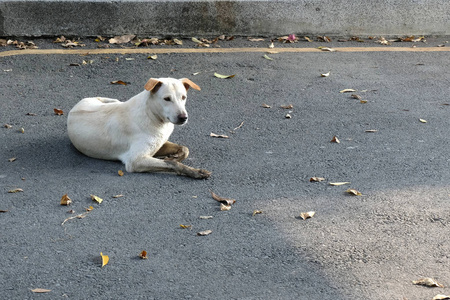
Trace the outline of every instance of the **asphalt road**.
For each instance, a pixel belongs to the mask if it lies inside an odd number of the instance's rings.
[[[263,59],[263,53],[201,53],[159,54],[156,60],[147,59],[147,54],[53,55],[27,55],[0,57],[0,210],[7,210],[0,214],[0,299],[10,299],[370,299],[431,299],[437,294],[450,294],[450,288],[429,288],[411,284],[420,277],[432,277],[445,286],[450,286],[450,134],[450,67],[449,52],[312,52],[267,54],[274,60]],[[121,163],[88,158],[77,152],[67,139],[66,114],[82,97],[101,96],[125,100],[142,91],[149,77],[188,77],[201,87],[202,91],[189,91],[187,108],[191,119],[187,125],[176,128],[171,140],[189,147],[190,155],[185,164],[210,170],[213,174],[209,180],[196,180],[170,174],[117,174],[125,168]],[[221,211],[209,192],[238,200],[229,211]],[[70,207],[60,206],[60,199],[65,193],[74,201]],[[313,218],[301,220],[300,212],[316,211]],[[220,79],[213,76],[214,72],[236,76],[230,79]],[[100,252],[110,257],[109,263],[102,268]],[[353,196],[345,192],[348,188],[357,189],[363,196]],[[211,138],[210,132],[228,135],[229,139]],[[40,41],[40,48],[57,47],[49,41]],[[65,219],[84,213],[90,205],[94,208],[82,218]],[[103,198],[101,205],[91,200],[90,194]],[[314,175],[325,178],[324,182],[309,182]],[[202,230],[213,230],[209,236],[196,236]],[[109,84],[115,80],[129,82],[126,86]],[[37,288],[52,290],[43,294],[31,292]],[[349,42],[341,46],[361,47],[361,43]],[[141,250],[147,250],[148,259],[139,259]],[[347,185],[333,186],[329,182],[351,182]],[[63,109],[64,115],[55,115],[54,108]],[[309,44],[296,44],[283,47],[305,47]],[[366,104],[350,95],[359,94]],[[351,93],[339,93],[344,89],[356,89]],[[24,192],[7,193],[18,187]],[[335,135],[341,143],[330,143]],[[293,104],[290,110],[279,106]],[[193,226],[183,230],[180,224]],[[434,47],[430,43],[419,47]],[[329,72],[329,78],[319,75]]]

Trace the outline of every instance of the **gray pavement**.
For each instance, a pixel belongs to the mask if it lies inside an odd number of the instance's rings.
[[[350,36],[385,35],[450,35],[450,2],[445,0],[386,0],[382,1],[362,0],[358,1],[344,0],[277,0],[241,0],[233,1],[211,0],[152,0],[148,1],[136,0],[0,0],[0,36],[55,36],[59,35],[84,36],[135,34],[145,37],[149,35],[163,36],[168,35],[181,35],[185,36],[202,35],[281,35],[293,33],[300,34]]]
[[[437,294],[450,294],[450,288],[429,288],[413,285],[412,280],[431,276],[446,286],[450,286],[450,227],[449,117],[450,67],[449,52],[320,52],[267,54],[274,60],[266,60],[261,53],[159,54],[156,60],[147,59],[148,54],[54,55],[28,55],[0,57],[0,210],[8,210],[0,215],[0,299],[321,299],[431,299]],[[195,180],[170,174],[116,174],[125,168],[119,163],[88,158],[77,152],[67,139],[66,114],[82,97],[103,96],[125,100],[140,92],[148,77],[189,77],[203,89],[189,92],[187,108],[190,115],[189,124],[176,128],[171,140],[189,146],[190,156],[185,163],[213,171],[210,180]],[[218,203],[210,197],[210,189],[221,196],[235,198],[237,202],[230,211],[220,211]],[[340,90],[353,88],[368,103],[363,103]],[[83,213],[88,206],[95,208],[82,219],[72,219],[61,225],[66,218]],[[71,207],[60,206],[59,201],[65,193],[74,201]],[[214,72],[237,75],[231,79],[220,79],[213,76]],[[298,215],[308,211],[316,211],[314,218],[303,220]],[[110,257],[109,263],[101,268],[100,251]],[[364,196],[352,196],[345,192],[349,187],[360,191]],[[210,132],[230,135],[229,139],[211,138]],[[327,178],[324,182],[308,182],[313,175]],[[103,198],[101,205],[91,201],[90,194]],[[55,47],[50,41],[41,41],[40,48]],[[213,230],[209,236],[196,236],[197,231]],[[147,261],[137,257],[142,250],[149,252]],[[110,85],[113,80],[125,80],[129,85]],[[50,289],[46,294],[32,293],[35,288]],[[345,181],[350,185],[332,186],[328,183]],[[65,115],[54,115],[53,108],[63,109]],[[79,66],[69,66],[84,60],[91,63]],[[329,143],[333,136],[338,136],[340,143]],[[179,224],[192,225],[192,230],[180,228]],[[361,43],[349,42],[344,45],[359,47]],[[247,42],[236,40],[233,45],[237,47]],[[284,47],[301,47],[306,44],[293,44]],[[23,192],[7,193],[19,187]],[[293,109],[279,108],[292,103]],[[254,209],[263,212],[252,217]],[[329,78],[319,75],[331,71]],[[205,221],[199,216],[214,216]]]

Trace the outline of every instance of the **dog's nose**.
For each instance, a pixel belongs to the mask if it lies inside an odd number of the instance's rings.
[[[179,124],[183,124],[187,122],[188,116],[189,115],[182,113],[184,114],[179,114],[178,117],[178,122]]]

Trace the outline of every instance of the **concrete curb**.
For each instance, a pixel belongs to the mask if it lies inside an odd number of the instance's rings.
[[[244,36],[284,35],[289,33],[339,36],[398,35],[450,35],[450,2],[443,0],[385,0],[382,4],[372,0],[362,0],[357,2],[346,0],[255,1],[251,0],[230,1],[198,0],[175,0],[171,1],[157,0],[147,1],[125,0],[118,1],[102,0],[36,0],[6,1],[0,0],[0,36],[28,36],[32,37],[65,35],[70,36],[82,36],[136,34],[140,36],[163,36],[167,35],[184,36],[213,36],[222,34]]]

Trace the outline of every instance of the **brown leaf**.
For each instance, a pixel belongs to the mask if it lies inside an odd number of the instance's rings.
[[[144,249],[139,255],[140,258],[143,259],[148,259],[147,253]]]
[[[351,195],[356,196],[362,196],[362,193],[354,189],[349,189],[345,191]]]
[[[443,294],[439,294],[435,296],[434,296],[432,300],[446,300],[450,299],[450,296],[442,295]]]
[[[237,201],[234,199],[221,197],[214,193],[215,192],[210,191],[211,194],[213,199],[219,202],[224,204],[225,205],[229,206],[235,203]]]
[[[271,106],[264,103],[262,105],[263,108],[271,108]]]
[[[341,93],[356,92],[356,90],[355,89],[344,89],[339,92]]]
[[[69,198],[67,194],[63,195],[60,201],[60,205],[64,205],[67,206],[72,204],[72,200]]]
[[[281,105],[280,107],[284,109],[292,109],[293,107],[293,105],[291,104],[287,105]]]
[[[339,139],[335,136],[334,136],[330,142],[335,143],[340,143]]]
[[[223,211],[227,211],[231,210],[232,206],[231,208],[231,205],[226,205],[222,203],[220,205],[220,210]]]
[[[5,213],[9,211],[7,210],[1,210],[0,208],[0,213]]]
[[[325,178],[319,177],[311,177],[309,181],[312,182],[321,182],[326,180]]]
[[[109,43],[112,44],[121,44],[130,42],[135,36],[135,35],[130,34],[132,35],[128,35],[116,36],[113,38],[109,39]]]
[[[304,36],[304,39],[309,42],[313,42],[312,41],[308,36]]]
[[[54,109],[54,113],[57,115],[63,115],[64,114],[63,110],[55,108]]]
[[[372,129],[368,130],[365,130],[365,132],[369,133],[373,133],[378,132],[378,130]]]
[[[14,157],[7,160],[10,162],[12,162],[16,161],[16,158]]]
[[[225,135],[219,135],[214,133],[210,133],[211,138],[212,137],[221,138],[229,138],[229,136]]]
[[[413,284],[417,285],[421,285],[429,287],[437,287],[444,288],[444,286],[443,285],[439,283],[435,280],[431,278],[422,278],[416,281],[413,281]]]
[[[330,76],[330,72],[326,73],[321,73],[321,77],[329,77]]]
[[[123,176],[124,174],[125,173],[121,170],[119,170],[118,173],[119,176]]]
[[[362,100],[362,97],[356,94],[352,94],[351,97],[355,99]]]
[[[286,114],[285,117],[286,119],[290,119],[293,117],[289,114]]]
[[[260,210],[254,210],[252,214],[252,216],[255,216],[257,214],[261,214],[264,212]]]
[[[125,196],[121,194],[117,195],[112,196],[112,198],[119,198]]]
[[[17,188],[15,189],[9,190],[8,193],[13,193],[24,192],[23,189],[19,188]]]
[[[4,128],[10,129],[11,127],[12,129],[12,125],[6,124],[4,124]]]
[[[56,38],[55,42],[54,40],[53,43],[62,43],[66,41],[66,38],[63,36]]]
[[[129,82],[125,82],[121,80],[116,80],[118,81],[111,81],[110,83],[112,84],[125,85],[125,86],[129,84]]]
[[[197,231],[197,235],[200,236],[204,236],[208,235],[212,233],[212,230],[206,230],[198,232]]]
[[[305,212],[300,214],[300,217],[304,220],[309,219],[307,218],[312,218],[315,214],[315,212],[313,211],[308,211],[310,212]]]
[[[48,289],[36,288],[31,290],[33,293],[47,293],[52,291]]]

